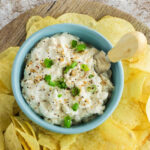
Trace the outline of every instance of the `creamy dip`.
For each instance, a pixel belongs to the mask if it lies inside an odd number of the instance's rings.
[[[47,37],[43,39],[32,49],[31,53],[27,55],[27,60],[24,72],[24,76],[21,82],[22,89],[22,93],[25,99],[32,109],[41,116],[47,121],[53,124],[69,127],[64,124],[66,117],[68,117],[71,124],[77,124],[83,121],[87,121],[94,116],[103,114],[105,107],[106,102],[110,96],[113,89],[113,86],[110,79],[111,78],[110,63],[104,54],[102,60],[106,61],[108,66],[106,70],[98,74],[95,70],[95,68],[98,62],[94,57],[101,53],[106,54],[103,52],[98,50],[92,46],[80,41],[78,37],[66,33],[58,34],[51,37]],[[105,68],[105,65],[102,66]]]

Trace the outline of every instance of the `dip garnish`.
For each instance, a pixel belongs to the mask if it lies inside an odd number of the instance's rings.
[[[90,92],[94,93],[94,91],[95,93],[97,89],[96,85],[92,85],[88,87],[87,86],[87,91]]]
[[[72,69],[77,66],[78,63],[76,62],[72,62],[72,64],[65,67],[64,70],[64,74],[65,74],[71,69]]]
[[[48,84],[49,85],[54,87],[55,86],[59,87],[61,89],[66,89],[67,87],[66,83],[64,82],[64,78],[61,78],[55,81],[51,81],[51,75],[45,75],[45,78],[44,79]]]
[[[81,52],[85,50],[86,49],[86,45],[84,44],[78,44],[76,47],[76,51],[79,52]]]
[[[66,89],[67,87],[66,83],[64,82],[64,78],[61,78],[56,81],[54,82],[56,82],[56,86],[60,88],[61,89]]]
[[[95,76],[92,74],[91,74],[87,77],[92,78]]]
[[[62,98],[62,94],[58,94],[59,99],[61,96]]]
[[[51,67],[54,63],[52,62],[54,61],[48,58],[47,57],[44,61],[44,66],[47,68],[51,68]]]
[[[48,84],[51,80],[51,75],[45,75],[44,79]]]
[[[71,48],[75,48],[77,45],[77,41],[76,40],[72,40],[71,46],[73,47]]]
[[[68,128],[72,127],[71,126],[72,120],[71,122],[71,117],[70,116],[66,116],[64,119],[64,126]]]
[[[73,111],[77,111],[78,107],[79,109],[79,105],[80,104],[76,103],[75,104],[74,103],[72,107]]]
[[[89,71],[89,69],[87,65],[85,64],[81,64],[81,69],[86,72],[87,71]]]
[[[81,90],[77,87],[73,87],[71,90],[71,92],[72,96],[76,96],[79,95],[80,91]]]

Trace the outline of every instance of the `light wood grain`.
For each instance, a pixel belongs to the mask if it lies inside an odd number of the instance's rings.
[[[98,20],[102,17],[106,15],[109,15],[123,18],[127,20],[132,23],[136,30],[143,32],[146,36],[148,40],[148,43],[150,43],[150,29],[142,23],[140,22],[130,15],[110,6],[101,3],[96,1],[96,0],[91,1],[87,0],[58,0],[57,2],[53,2],[47,3],[43,5],[37,6],[36,8],[32,9],[21,15],[15,19],[7,25],[1,30],[0,31],[0,39],[1,37],[0,44],[0,51],[2,51],[11,46],[14,46],[21,45],[25,39],[25,27],[26,23],[30,16],[37,15],[39,15],[43,17],[46,16],[51,15],[49,16],[57,17],[64,13],[70,12],[74,12],[78,13],[87,14]]]

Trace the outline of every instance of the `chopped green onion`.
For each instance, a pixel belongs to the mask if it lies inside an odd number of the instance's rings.
[[[51,68],[51,67],[54,63],[52,62],[54,61],[48,58],[47,57],[44,61],[44,66],[47,68]]]
[[[85,50],[86,49],[86,45],[84,44],[78,44],[76,47],[76,51],[79,52],[81,52]]]
[[[76,103],[74,105],[73,103],[72,109],[75,111],[77,111],[78,107],[79,109],[79,105],[80,104]]]
[[[75,96],[79,95],[80,91],[80,89],[76,87],[73,87],[71,90],[72,97],[73,96]]]
[[[71,46],[73,47],[71,48],[75,48],[77,45],[77,41],[76,40],[72,40]]]
[[[64,125],[66,128],[70,128],[71,126],[72,120],[71,122],[71,117],[70,116],[66,116],[64,119]]]
[[[55,86],[58,84],[54,81],[49,81],[48,83],[49,85],[54,87]]]
[[[61,96],[62,98],[62,94],[58,94],[59,99]]]
[[[70,66],[66,66],[64,69],[63,73],[64,71],[64,75],[65,74],[71,69]]]
[[[61,89],[66,89],[67,87],[66,83],[65,83],[63,78],[60,79],[56,81],[56,85]]]
[[[76,62],[72,62],[71,66],[70,64],[71,69],[72,69],[77,66],[78,63]]]
[[[92,74],[91,74],[87,77],[92,78],[95,76]]]
[[[81,64],[81,69],[85,71],[85,72],[88,71],[89,71],[89,69],[87,65],[85,64]]]
[[[89,87],[87,87],[87,91],[90,92],[94,93],[94,91],[95,93],[97,89],[96,85],[92,85]]]
[[[51,75],[45,75],[44,79],[46,82],[50,82],[51,78]]]
[[[65,67],[63,72],[64,72],[65,75],[70,69],[72,69],[77,66],[78,63],[76,62],[72,62],[72,64],[68,66]]]

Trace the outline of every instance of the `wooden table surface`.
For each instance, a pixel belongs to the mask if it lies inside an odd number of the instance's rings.
[[[38,5],[43,4],[47,2],[56,1],[54,0],[0,0],[0,29],[16,17],[27,10],[32,8]],[[138,19],[140,21],[146,24],[150,27],[150,0],[98,0],[96,1],[102,2],[109,5],[119,9],[128,13],[132,15]],[[90,0],[88,1],[92,1],[94,0]]]

